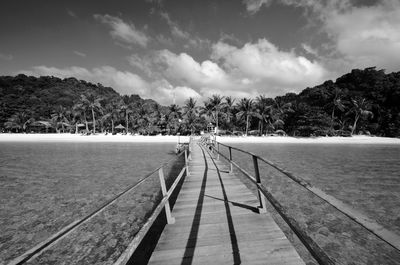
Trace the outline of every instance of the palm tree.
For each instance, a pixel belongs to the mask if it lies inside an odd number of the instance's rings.
[[[195,99],[191,97],[189,97],[188,101],[187,99],[184,106],[183,107],[183,115],[193,114],[197,114],[198,112],[198,107],[196,106],[196,102],[197,103]]]
[[[9,118],[7,122],[4,123],[4,124],[6,128],[15,129],[16,129],[18,133],[18,130],[26,131],[27,126],[34,121],[34,119],[30,117],[30,116],[27,112],[21,111],[23,112],[18,112],[13,115]]]
[[[207,121],[212,121],[213,119],[213,108],[209,101],[205,101],[203,102],[204,106],[200,107],[200,115],[204,116],[209,120]]]
[[[148,116],[148,122],[149,120],[148,128],[150,133],[157,133],[161,132],[161,128],[163,124],[164,124],[162,119],[163,117],[160,105],[156,103],[152,104],[150,104],[150,108]]]
[[[288,113],[294,111],[292,108],[292,103],[285,103],[278,97],[274,99],[273,98],[273,103],[271,107],[271,111],[270,124],[274,130],[278,128],[283,126],[285,123],[284,121],[287,116]]]
[[[67,117],[69,114],[69,112],[67,108],[60,105],[55,109],[55,112],[51,115],[51,119],[53,120],[56,125],[56,129],[58,133],[59,132],[58,127],[59,124],[61,124],[62,131],[64,134],[65,130],[64,125],[65,123],[69,123],[69,121],[67,118]]]
[[[360,118],[368,117],[373,116],[373,113],[369,110],[371,106],[370,103],[364,98],[358,97],[356,98],[351,100],[352,106],[352,107],[349,112],[350,114],[354,114],[354,121],[353,125],[351,129],[351,136],[356,130],[357,122],[358,122]]]
[[[178,105],[174,104],[173,104],[169,106],[168,111],[168,122],[167,126],[170,128],[172,127],[176,133],[179,129],[181,120],[181,109]]]
[[[126,133],[128,133],[129,129],[129,115],[133,113],[132,105],[128,103],[122,102],[121,107],[120,105],[120,110],[124,115],[125,119],[125,123]]]
[[[183,108],[183,113],[186,126],[190,129],[191,133],[192,135],[195,128],[196,128],[196,124],[198,120],[198,108],[196,105],[196,100],[193,100],[195,99],[191,97],[185,102],[185,106]]]
[[[88,126],[87,115],[86,117],[87,108],[85,104],[79,100],[76,104],[73,105],[72,110],[74,116],[76,120],[81,120],[81,122],[83,117],[83,122],[85,122],[85,125],[86,131],[89,131]],[[78,124],[77,122],[75,123],[76,129],[76,134],[78,131]]]
[[[224,105],[222,111],[223,111],[223,115],[225,118],[227,127],[230,127],[229,130],[232,126],[231,122],[234,116],[235,107],[234,105],[235,99],[234,99],[230,96],[226,97],[225,96],[225,100]]]
[[[271,116],[272,105],[268,104],[271,99],[270,99],[263,95],[261,95],[256,98],[256,102],[255,106],[257,113],[257,118],[259,118],[259,122],[260,134],[263,134],[264,128],[264,123],[271,123],[272,114]]]
[[[86,108],[91,110],[93,123],[93,132],[95,135],[96,131],[96,127],[95,112],[100,112],[102,111],[102,107],[100,101],[103,99],[99,97],[97,97],[92,93],[90,93],[86,95],[81,95],[81,100],[80,100],[85,107],[86,105]]]
[[[254,104],[252,99],[251,99],[244,98],[240,100],[237,105],[238,112],[236,115],[238,119],[246,120],[246,134],[247,136],[248,132],[250,117],[255,116],[256,116],[256,112],[254,110]]]
[[[223,101],[224,97],[216,94],[213,94],[209,100],[209,104],[211,105],[211,109],[212,109],[214,113],[213,114],[216,125],[216,132],[218,132],[219,120],[219,113],[223,107],[224,105],[222,99]]]
[[[159,104],[155,103],[156,104],[152,104],[151,107],[149,118],[149,120],[152,126],[159,126],[159,124],[161,120],[162,116],[161,109]]]
[[[332,100],[328,105],[328,106],[332,108],[331,117],[331,129],[333,128],[335,116],[335,110],[338,109],[343,112],[345,109],[345,103],[342,99],[342,95],[341,90],[337,87],[335,87],[333,92],[330,93]]]
[[[137,124],[139,128],[147,132],[148,132],[149,118],[149,116],[146,110],[142,104],[138,104],[135,111],[133,116],[132,117],[132,118]]]
[[[102,117],[105,119],[110,119],[111,121],[111,130],[112,134],[114,134],[115,122],[119,117],[119,115],[122,103],[121,102],[118,98],[114,98],[116,99],[112,99],[105,107],[105,112],[106,114]]]

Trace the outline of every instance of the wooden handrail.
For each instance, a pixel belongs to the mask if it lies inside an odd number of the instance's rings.
[[[161,201],[155,209],[152,214],[148,219],[146,223],[140,229],[126,249],[119,258],[113,265],[123,265],[127,264],[130,258],[146,235],[165,206],[168,205],[169,210],[169,199],[176,187],[180,181],[186,170],[186,167],[183,167],[180,173],[167,193],[166,193]],[[173,218],[172,216],[168,216],[168,214],[166,211],[167,218],[167,222],[169,217]]]
[[[161,164],[160,166],[153,170],[144,177],[135,183],[129,186],[124,190],[113,197],[91,212],[80,219],[75,221],[63,228],[59,231],[40,243],[35,246],[16,258],[11,261],[8,265],[18,265],[23,264],[30,260],[34,256],[39,254],[45,250],[48,247],[63,238],[70,233],[76,228],[80,225],[86,222],[103,211],[107,207],[115,202],[119,198],[137,187],[151,177],[154,173],[158,171],[176,159],[176,157],[174,157],[169,160]],[[185,148],[185,152],[180,152],[177,156],[187,155]],[[180,173],[184,172],[186,167],[184,167]],[[164,197],[160,204],[164,201],[165,197]],[[166,200],[168,201],[169,195]]]
[[[332,196],[329,195],[300,178],[282,169],[272,162],[257,155],[239,148],[227,145],[208,138],[201,141],[206,145],[210,146],[212,150],[218,152],[218,159],[220,155],[229,162],[232,173],[234,165],[240,171],[251,181],[256,185],[260,201],[260,206],[262,205],[262,201],[260,197],[260,193],[266,198],[292,230],[298,237],[309,251],[312,256],[317,260],[319,264],[336,264],[301,227],[295,219],[290,217],[288,213],[285,209],[261,183],[258,178],[259,174],[258,160],[259,160],[274,168],[300,185],[357,223],[400,252],[400,237],[366,217]],[[256,177],[254,177],[232,160],[232,149],[244,153],[253,157],[253,165]],[[229,149],[229,157],[226,156],[219,150],[221,145]]]
[[[168,225],[169,224],[175,223],[175,219],[172,215],[169,203],[169,199],[175,190],[178,184],[181,180],[185,172],[187,176],[189,174],[188,167],[188,161],[190,158],[190,151],[191,139],[190,137],[189,146],[180,154],[184,154],[185,160],[185,165],[182,169],[172,185],[169,190],[166,189],[164,175],[161,167],[159,170],[160,183],[163,195],[162,199],[151,215],[135,236],[131,242],[119,258],[113,265],[124,265],[128,263],[130,258],[146,235],[154,223],[164,207],[165,211]]]
[[[290,217],[280,203],[273,197],[271,193],[266,190],[259,181],[235,162],[227,157],[223,154],[219,153],[222,157],[230,162],[231,166],[234,166],[241,172],[251,181],[255,184],[260,197],[260,193],[266,198],[292,230],[297,236],[310,253],[319,264],[327,265],[331,265],[336,264],[315,242],[312,238],[308,236],[306,232],[300,226],[297,221]],[[242,151],[245,153],[251,154],[254,157],[258,157],[250,152]],[[237,148],[221,144],[225,146],[236,150]],[[205,144],[209,145],[211,142],[204,141]],[[215,150],[215,146],[211,145],[211,149]],[[230,158],[232,158],[231,149],[230,151]],[[257,171],[259,170],[257,164]],[[256,166],[256,164],[253,165]]]
[[[394,233],[380,225],[360,212],[347,205],[341,201],[332,196],[327,194],[319,188],[315,187],[306,181],[299,177],[292,174],[281,168],[274,163],[266,159],[247,151],[241,149],[236,147],[231,146],[218,142],[218,144],[229,148],[231,154],[231,149],[233,149],[257,158],[259,160],[274,168],[295,182],[315,195],[363,227],[394,248],[398,251],[400,251],[400,236]],[[238,166],[237,164],[234,166]]]

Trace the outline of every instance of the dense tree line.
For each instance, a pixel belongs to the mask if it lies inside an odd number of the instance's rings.
[[[201,103],[189,97],[183,106],[176,105],[162,106],[150,99],[145,100],[136,95],[121,96],[111,88],[72,78],[61,79],[53,77],[29,77],[24,75],[0,77],[0,126],[3,131],[23,132],[36,131],[67,132],[91,131],[95,132],[104,131],[114,132],[122,129],[126,132],[145,134],[183,134],[196,133],[214,126],[218,127],[221,134],[250,134],[259,135],[277,133],[298,136],[340,135],[345,136],[359,133],[393,137],[400,137],[400,72],[387,74],[382,70],[368,68],[363,70],[354,70],[334,81],[329,81],[311,88],[307,88],[298,94],[291,93],[273,98],[261,95],[253,99],[248,98],[236,99],[219,95],[213,95],[205,101]]]

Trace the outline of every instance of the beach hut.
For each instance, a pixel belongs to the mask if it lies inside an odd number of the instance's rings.
[[[120,124],[118,125],[113,129],[125,130],[126,129],[122,124]]]
[[[81,123],[76,123],[75,126],[75,133],[78,134],[79,130],[79,128],[85,127],[85,124]]]

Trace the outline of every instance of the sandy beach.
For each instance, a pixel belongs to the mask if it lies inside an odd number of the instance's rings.
[[[5,133],[0,135],[0,142],[118,142],[159,143],[166,142],[164,143],[184,142],[189,142],[189,136],[151,136],[129,135],[123,135],[119,134],[115,135],[107,134],[109,135],[101,134],[87,136],[76,134],[11,134]],[[246,136],[239,137],[225,136],[217,136],[216,139],[223,143],[278,143],[325,144],[400,144],[400,139],[396,138],[365,136],[341,137],[326,137],[304,138],[281,136],[268,136],[264,137]]]
[[[347,137],[311,137],[307,138],[303,137],[276,136],[254,137],[255,136],[241,137],[216,137],[216,140],[225,143],[282,143],[297,144],[295,143],[304,144],[400,144],[400,138],[379,137],[358,135],[357,136]]]

